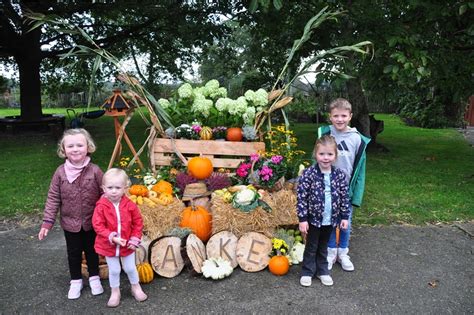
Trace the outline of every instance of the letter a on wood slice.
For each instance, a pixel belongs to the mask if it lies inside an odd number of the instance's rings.
[[[270,258],[269,255],[272,248],[272,244],[270,239],[264,235],[260,233],[254,232],[248,232],[241,237],[238,241],[236,254],[238,263],[241,269],[248,272],[255,272],[260,271],[264,269],[268,266]]]
[[[186,252],[189,258],[194,269],[198,273],[202,273],[201,267],[203,263],[206,258],[206,249],[202,241],[194,234],[190,234],[187,238],[186,243]]]
[[[150,254],[150,263],[155,272],[159,275],[167,278],[171,278],[177,276],[181,272],[184,267],[184,262],[181,253],[181,240],[179,237],[169,236],[167,237],[160,238],[151,243],[149,248]]]
[[[228,231],[222,231],[215,234],[211,237],[207,243],[206,248],[208,258],[216,258],[220,257],[227,260],[231,263],[232,268],[235,268],[238,264],[236,256],[236,251],[238,239],[232,232]]]

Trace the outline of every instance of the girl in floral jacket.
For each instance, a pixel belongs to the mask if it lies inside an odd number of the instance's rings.
[[[326,135],[317,140],[315,146],[313,154],[316,159],[317,163],[306,169],[299,179],[297,193],[297,212],[299,220],[299,229],[306,239],[306,245],[303,258],[302,273],[299,283],[304,286],[311,286],[312,277],[316,275],[321,281],[323,285],[333,285],[333,280],[329,274],[327,258],[327,248],[329,237],[334,227],[341,221],[341,229],[346,229],[348,225],[349,211],[349,201],[348,188],[344,173],[332,165],[337,157],[337,144],[332,136]]]

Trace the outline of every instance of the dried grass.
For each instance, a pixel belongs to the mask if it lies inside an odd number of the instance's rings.
[[[171,204],[165,206],[161,205],[158,205],[154,207],[149,207],[145,205],[140,205],[139,208],[140,208],[144,223],[144,233],[149,239],[153,240],[157,238],[167,234],[170,230],[178,226],[180,221],[180,217],[182,212],[185,207],[184,203],[180,200],[175,198]]]

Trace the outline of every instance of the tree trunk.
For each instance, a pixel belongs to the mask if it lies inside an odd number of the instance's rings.
[[[351,122],[351,126],[356,127],[359,132],[368,137],[370,137],[370,123],[368,107],[364,93],[362,89],[360,78],[359,77],[347,81],[347,85],[348,99],[352,105],[353,115]]]
[[[19,68],[20,89],[21,119],[25,121],[38,121],[42,118],[41,95],[40,66],[41,62],[40,35],[40,28],[27,32],[30,25],[25,23],[20,41],[20,48],[14,56]]]

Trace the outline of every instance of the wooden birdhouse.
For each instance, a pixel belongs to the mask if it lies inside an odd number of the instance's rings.
[[[133,107],[129,105],[129,104],[123,96],[120,89],[117,89],[113,91],[113,95],[108,98],[101,107],[105,111],[105,115],[116,117],[117,116],[125,116]]]

